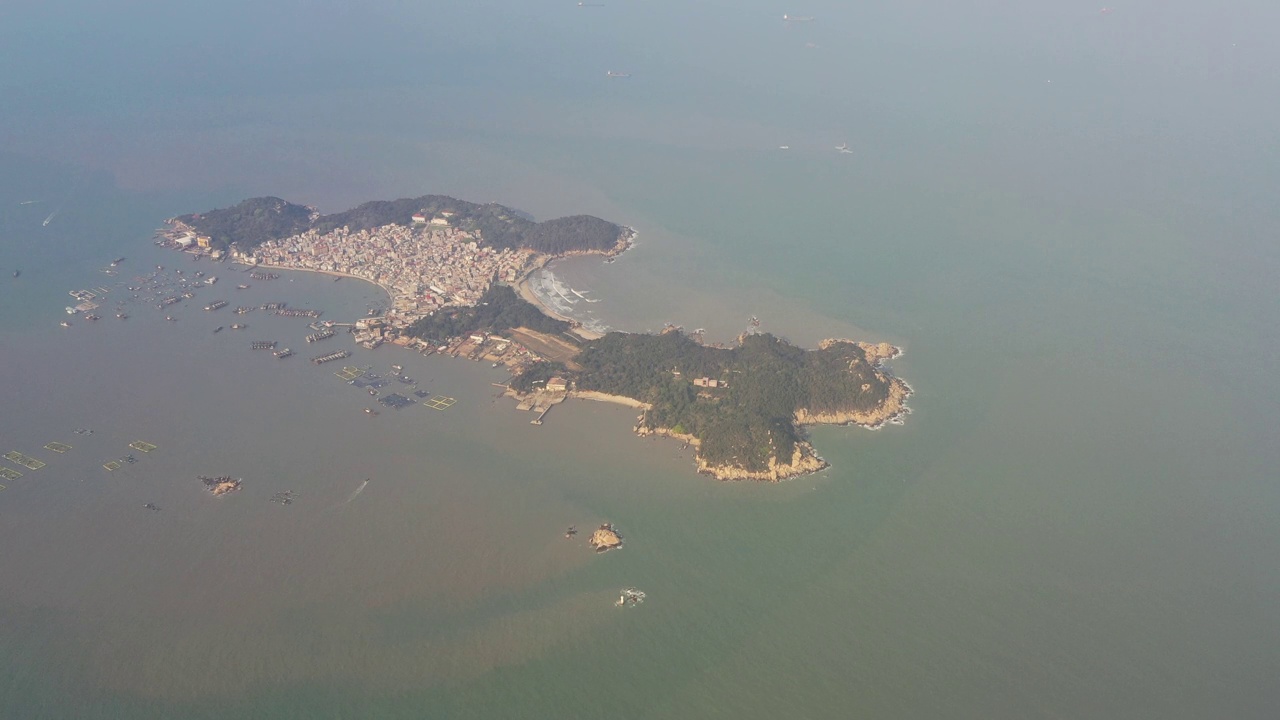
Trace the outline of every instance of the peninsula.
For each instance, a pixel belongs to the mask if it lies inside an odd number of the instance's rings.
[[[479,205],[442,196],[369,203],[332,216],[273,197],[248,200],[235,207],[171,219],[161,234],[163,243],[191,252],[263,266],[307,270],[362,278],[386,288],[393,305],[384,316],[356,321],[354,339],[370,349],[386,341],[428,353],[439,352],[505,364],[513,374],[507,392],[523,408],[539,412],[535,425],[550,407],[571,397],[616,402],[642,410],[634,429],[640,435],[667,435],[695,448],[698,471],[719,479],[778,481],[827,467],[804,436],[805,425],[852,424],[875,428],[889,422],[901,424],[911,388],[883,365],[901,352],[891,345],[831,339],[808,351],[767,333],[747,332],[731,347],[711,347],[671,326],[659,334],[590,333],[541,306],[525,285],[527,276],[553,258],[586,253],[613,255],[627,250],[635,234],[632,230],[589,215],[538,222],[500,204]]]

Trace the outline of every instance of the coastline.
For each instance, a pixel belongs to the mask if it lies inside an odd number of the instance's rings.
[[[638,234],[634,228],[626,226],[613,247],[607,251],[591,250],[573,251],[557,255],[538,254],[534,256],[531,266],[512,284],[522,298],[539,309],[539,311],[551,318],[570,323],[573,327],[572,332],[586,340],[600,339],[605,334],[587,329],[578,321],[562,314],[549,307],[531,288],[529,281],[534,273],[545,268],[555,260],[563,258],[592,255],[597,255],[607,258],[617,257],[632,247]]]
[[[532,400],[537,404],[548,401],[552,404],[571,398],[617,404],[642,411],[632,431],[640,437],[663,436],[672,438],[695,448],[696,471],[722,481],[745,480],[776,482],[820,471],[829,466],[803,435],[802,428],[812,425],[855,425],[874,430],[882,428],[886,423],[903,424],[903,417],[911,412],[905,403],[912,393],[910,386],[884,367],[884,363],[902,355],[902,349],[889,343],[874,343],[842,338],[829,338],[820,342],[817,349],[824,350],[838,344],[849,344],[859,348],[878,379],[887,384],[888,390],[881,402],[870,410],[844,410],[815,412],[807,408],[796,408],[791,419],[801,434],[789,458],[769,457],[766,469],[752,470],[729,464],[712,464],[700,455],[701,440],[693,435],[664,427],[650,428],[644,426],[645,414],[653,405],[634,398],[595,391],[570,390],[560,395],[548,398],[541,393],[522,394],[507,390],[506,394],[521,401]],[[588,341],[603,337],[603,333],[585,329],[580,322],[553,309],[534,291],[530,279],[534,273],[546,269],[556,259],[579,255],[616,256],[630,248],[637,233],[629,226],[619,237],[614,247],[607,251],[577,251],[556,255],[536,253],[531,256],[526,269],[512,284],[519,296],[546,316],[569,324],[573,333]],[[295,270],[364,281],[376,286],[387,294],[389,308],[394,308],[397,296],[394,289],[375,280],[348,272],[276,265],[269,263],[256,263],[248,269]]]
[[[264,263],[258,263],[248,266],[251,271],[261,268],[277,270],[308,272],[322,274],[359,280],[376,286],[386,293],[388,297],[388,306],[394,303],[394,294],[392,289],[373,280],[360,276],[344,272],[323,270],[308,268],[275,265]]]

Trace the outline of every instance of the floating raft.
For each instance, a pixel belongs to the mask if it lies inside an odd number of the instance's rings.
[[[4,455],[4,458],[21,465],[30,470],[37,470],[45,466],[44,462],[31,457],[17,451],[10,451]]]
[[[0,478],[8,480],[16,480],[22,477],[22,473],[7,467],[0,466]]]
[[[109,471],[114,471],[120,469],[123,465],[119,462],[114,460],[103,464],[104,468]]]
[[[311,359],[312,363],[317,365],[350,357],[351,352],[346,350],[339,351],[320,356],[315,357]]]
[[[456,403],[456,399],[440,395],[436,395],[429,400],[425,401],[424,406],[437,410],[443,410],[447,409]]]
[[[335,372],[335,375],[348,382],[364,375],[365,371],[359,368],[352,366],[346,366],[340,371]]]
[[[644,602],[646,595],[643,591],[633,587],[621,589],[619,598],[614,605],[620,607],[635,606]]]
[[[149,453],[158,448],[156,445],[142,441],[135,441],[129,444],[129,447],[145,453]]]
[[[72,449],[72,446],[59,442],[50,442],[43,447],[48,450],[61,454],[66,452]]]

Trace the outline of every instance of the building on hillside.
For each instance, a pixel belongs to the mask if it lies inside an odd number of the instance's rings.
[[[563,392],[567,390],[567,383],[562,377],[556,376],[551,378],[547,381],[545,386],[547,391],[552,392]]]

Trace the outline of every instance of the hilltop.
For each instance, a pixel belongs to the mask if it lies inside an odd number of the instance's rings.
[[[213,248],[227,250],[233,245],[242,252],[248,252],[264,242],[285,239],[313,229],[322,234],[344,227],[354,232],[392,225],[412,226],[416,214],[427,220],[447,218],[449,226],[478,234],[481,245],[495,249],[529,249],[541,254],[556,256],[582,252],[607,252],[617,248],[625,228],[594,216],[578,215],[537,222],[530,220],[518,211],[496,203],[478,204],[440,195],[426,195],[421,197],[367,202],[347,211],[324,215],[314,208],[292,203],[276,197],[249,198],[232,207],[181,216],[175,219],[208,238]]]

